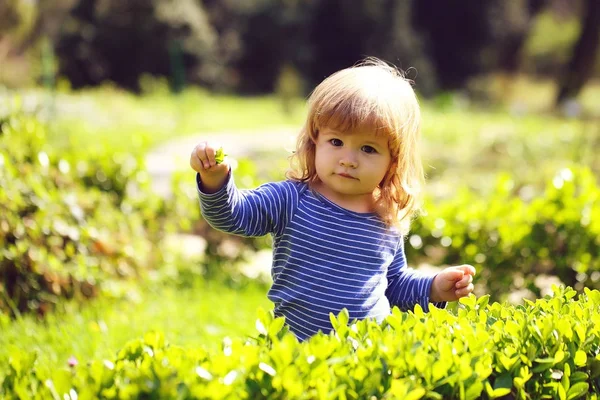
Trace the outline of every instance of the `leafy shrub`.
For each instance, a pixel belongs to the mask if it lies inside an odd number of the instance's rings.
[[[494,299],[500,299],[510,291],[525,288],[540,296],[540,289],[534,281],[541,274],[558,276],[562,282],[579,290],[585,287],[600,289],[600,188],[593,173],[587,167],[573,167],[558,172],[553,180],[547,184],[544,192],[530,200],[524,200],[513,192],[513,181],[509,175],[501,175],[497,182],[495,190],[489,197],[477,197],[465,189],[459,190],[453,200],[427,205],[430,214],[416,220],[409,242],[414,245],[406,247],[410,257],[418,258],[421,246],[428,256],[436,255],[440,263],[470,263],[478,266],[480,283],[484,285]],[[525,187],[518,190],[523,196],[529,188]]]
[[[46,145],[44,127],[35,118],[23,115],[16,115],[3,120],[0,126],[0,275],[0,312],[8,312],[14,315],[31,309],[45,314],[61,297],[91,297],[96,295],[104,282],[106,289],[112,282],[141,276],[152,260],[159,256],[152,245],[160,234],[156,221],[159,204],[148,196],[127,196],[116,187],[114,192],[98,188],[91,183],[82,184],[66,159],[56,157]],[[126,184],[131,181],[127,171],[124,176],[121,168],[104,171],[110,181]]]
[[[114,360],[96,361],[50,372],[48,376],[35,371],[36,355],[15,351],[3,378],[0,371],[0,394],[9,398],[126,398],[247,399],[282,398],[323,399],[393,398],[412,399],[488,399],[504,397],[521,399],[540,398],[574,399],[579,398],[597,399],[600,388],[600,292],[587,290],[575,300],[575,290],[555,287],[553,295],[521,306],[488,304],[489,296],[462,298],[456,312],[434,309],[425,315],[418,305],[413,312],[403,313],[396,308],[382,324],[367,319],[348,326],[348,315],[344,311],[331,320],[336,331],[329,334],[320,333],[301,344],[283,327],[284,322],[263,311],[257,322],[258,338],[246,341],[224,339],[222,352],[210,353],[201,348],[186,349],[167,344],[161,333],[149,332],[144,338],[130,342],[119,351]]]

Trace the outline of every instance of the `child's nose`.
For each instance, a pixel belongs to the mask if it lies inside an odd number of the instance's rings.
[[[339,162],[340,166],[351,168],[355,168],[357,167],[357,163],[356,158],[354,155],[350,154],[345,154],[344,156],[340,158]]]

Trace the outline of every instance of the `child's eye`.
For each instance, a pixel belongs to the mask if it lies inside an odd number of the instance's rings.
[[[369,154],[377,153],[377,150],[371,146],[365,145],[366,146],[362,146],[361,150],[366,153]]]
[[[331,139],[329,142],[334,146],[339,147],[343,145],[343,142],[339,139]]]

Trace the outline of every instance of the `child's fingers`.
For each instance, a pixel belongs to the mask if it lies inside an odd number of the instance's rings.
[[[447,268],[440,273],[439,273],[434,282],[437,282],[437,287],[442,291],[450,291],[455,288],[456,282],[457,282],[464,278],[464,273],[458,269],[452,268]]]
[[[474,289],[474,285],[471,283],[465,287],[455,290],[455,295],[459,298],[467,296],[471,293],[472,293]]]
[[[466,264],[465,264],[458,267],[457,268],[461,269],[465,274],[474,275],[476,274],[476,271],[474,267],[470,265]]]
[[[473,280],[473,276],[469,274],[465,274],[462,279],[457,282],[456,281],[455,287],[456,289],[460,289],[466,287],[471,284]]]
[[[215,165],[214,156],[215,150],[211,145],[206,142],[201,142],[196,146],[192,152],[190,160],[190,164],[195,171],[200,172],[204,170],[211,168],[211,156],[212,158],[212,165]]]
[[[216,165],[215,154],[216,156],[216,148],[217,150],[219,146],[207,145],[205,149],[205,152],[209,166],[206,168],[208,168],[212,167]]]
[[[201,172],[204,168],[203,163],[198,153],[199,152],[198,147],[195,147],[190,156],[190,164],[191,168],[197,172]]]

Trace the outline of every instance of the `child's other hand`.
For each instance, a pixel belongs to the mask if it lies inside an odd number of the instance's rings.
[[[470,265],[461,265],[463,266],[448,267],[441,271],[434,279],[431,289],[430,300],[431,302],[454,301],[462,297],[468,296],[472,292],[474,288],[472,281],[475,274],[476,273],[475,268]]]
[[[219,190],[225,182],[229,172],[229,166],[226,160],[218,164],[216,157],[219,147],[207,142],[202,142],[196,145],[190,156],[190,165],[192,169],[199,173],[202,184],[202,189],[208,193],[211,193]]]

